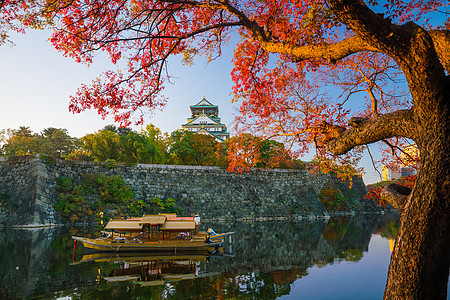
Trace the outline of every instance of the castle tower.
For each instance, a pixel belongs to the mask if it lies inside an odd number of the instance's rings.
[[[188,123],[182,124],[182,129],[196,133],[204,134],[208,134],[214,136],[217,140],[217,141],[221,142],[229,138],[229,133],[227,132],[227,128],[225,124],[220,123],[220,119],[218,116],[218,106],[212,104],[207,100],[203,97],[201,101],[194,105],[190,106],[191,113],[191,117],[187,119]]]

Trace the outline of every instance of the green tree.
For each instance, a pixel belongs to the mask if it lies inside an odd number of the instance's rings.
[[[120,146],[120,142],[119,135],[112,131],[108,130],[101,130],[93,134],[89,134],[81,138],[83,142],[83,148],[90,151],[95,161],[105,161],[109,159],[120,161],[121,157]]]
[[[22,155],[39,153],[39,149],[40,143],[38,135],[33,133],[28,127],[21,126],[16,130],[12,130],[10,138],[6,140],[6,144],[4,144],[2,148],[4,154],[8,156],[17,155]]]
[[[218,143],[215,137],[210,135],[202,134],[194,134],[191,139],[192,144],[194,151],[193,159],[196,165],[215,165],[215,155]]]
[[[162,164],[166,163],[169,159],[169,155],[168,151],[169,145],[169,137],[167,133],[162,133],[160,129],[156,127],[152,124],[148,124],[145,128],[141,130],[141,134],[145,136],[151,143],[155,145],[156,152],[154,159],[151,163]]]
[[[13,131],[13,133],[15,136],[24,137],[31,137],[35,135],[28,126],[20,126],[19,129]]]
[[[173,163],[191,165],[211,165],[215,163],[216,157],[215,158],[218,143],[213,136],[202,134],[196,134],[188,131],[176,130],[170,136],[171,143],[170,152]]]
[[[157,136],[149,136],[149,132],[141,133],[137,133],[128,128],[119,128],[113,125],[109,125],[92,134],[89,134],[81,139],[84,143],[83,148],[89,151],[96,161],[114,160],[119,162],[130,163],[159,163],[164,161],[166,151],[163,143],[159,141]]]
[[[131,128],[127,127],[122,127],[111,124],[112,125],[107,125],[101,130],[111,131],[121,136],[127,135],[128,134],[134,131]]]
[[[40,153],[54,157],[61,157],[80,148],[81,144],[79,140],[70,136],[67,130],[63,129],[50,127],[45,129],[39,134],[33,133],[29,127],[22,126],[15,130],[5,131],[4,135],[9,133],[10,137],[6,141],[2,148],[3,155],[20,155]]]
[[[283,143],[278,142],[273,140],[258,138],[259,139],[261,155],[260,156],[260,162],[256,164],[256,167],[261,167],[265,168],[270,167],[280,167],[281,163],[290,160],[289,154],[286,150]]]
[[[192,157],[195,151],[192,146],[191,139],[193,133],[181,130],[176,130],[171,133],[169,140],[170,140],[170,147],[169,154],[170,152],[171,163],[180,164],[192,164],[193,162]]]
[[[62,157],[72,152],[81,148],[81,142],[79,139],[71,137],[68,133],[67,129],[49,127],[43,130],[41,134],[41,139],[40,152],[49,155],[53,157]]]
[[[154,163],[156,159],[155,160],[157,150],[155,144],[150,140],[144,136],[140,134],[134,132],[130,132],[125,135],[119,135],[119,139],[121,155],[120,161],[128,163]]]

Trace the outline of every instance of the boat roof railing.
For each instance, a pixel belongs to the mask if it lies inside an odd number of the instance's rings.
[[[177,214],[175,213],[159,213],[159,215],[169,217],[177,217]]]

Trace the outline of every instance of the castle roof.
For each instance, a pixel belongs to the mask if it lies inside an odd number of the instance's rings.
[[[182,127],[186,126],[190,127],[189,126],[201,125],[200,124],[199,122],[203,121],[207,121],[208,123],[204,125],[224,125],[216,120],[214,120],[218,118],[213,118],[210,116],[206,114],[203,113],[191,119],[188,119],[188,123],[182,124]]]
[[[214,105],[209,102],[204,96],[203,99],[199,102],[197,104],[189,106],[192,108],[204,108],[208,107],[215,108],[219,106],[215,105]]]
[[[224,139],[218,135],[220,134],[218,133],[208,131],[203,128],[201,129],[195,133],[198,134],[203,134],[208,135],[208,134],[212,136],[220,141],[224,141]],[[222,133],[223,135],[223,132]]]

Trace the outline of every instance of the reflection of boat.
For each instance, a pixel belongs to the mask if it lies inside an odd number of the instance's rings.
[[[159,215],[145,215],[141,218],[123,219],[112,219],[106,226],[101,238],[88,238],[72,236],[75,241],[81,241],[86,248],[103,251],[193,251],[204,250],[217,251],[222,244],[225,236],[233,234],[232,232],[217,234],[211,229],[206,232],[199,232],[198,229],[200,222],[200,217],[178,217],[174,214],[161,214]]]
[[[144,286],[153,286],[162,285],[168,282],[172,282],[190,279],[195,279],[199,271],[200,262],[207,261],[211,254],[205,251],[200,251],[182,255],[171,253],[141,253],[139,254],[127,252],[118,254],[106,253],[96,253],[84,255],[81,260],[73,264],[77,264],[86,262],[109,263],[109,270],[106,272],[107,276],[100,276],[98,280],[101,278],[107,282],[121,282],[126,281],[135,283]],[[219,256],[222,254],[218,254],[214,256]]]
[[[123,268],[113,269],[108,276],[104,276],[103,279],[108,282],[129,281],[135,282],[143,286],[151,286],[162,285],[167,281],[171,282],[189,279],[195,279],[195,273],[198,272],[199,262],[194,260],[185,260],[181,261],[177,260],[159,260],[155,261],[142,261],[128,264]]]
[[[218,256],[229,255],[220,251],[213,255],[207,251],[195,251],[187,253],[179,254],[175,254],[172,252],[141,252],[137,253],[129,252],[122,252],[115,254],[108,252],[99,252],[88,254],[83,255],[81,259],[73,264],[78,264],[88,262],[107,262],[111,263],[125,261],[129,262],[144,261],[172,260],[187,260],[206,261],[208,257],[214,256]]]

